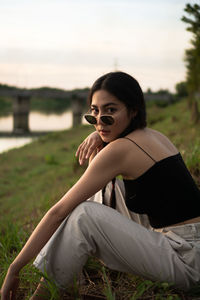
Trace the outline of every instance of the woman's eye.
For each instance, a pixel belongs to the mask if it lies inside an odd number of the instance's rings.
[[[91,108],[90,112],[91,110],[91,114],[96,115],[98,114],[98,109],[94,108]]]
[[[111,108],[107,108],[107,113],[113,113],[117,110],[115,108],[109,107]]]

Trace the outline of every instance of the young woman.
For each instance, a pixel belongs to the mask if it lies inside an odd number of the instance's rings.
[[[42,271],[47,273],[56,283],[61,288],[65,288],[81,270],[90,255],[100,258],[109,268],[139,275],[152,280],[167,281],[173,283],[178,287],[186,290],[200,281],[200,193],[185,165],[180,154],[174,145],[161,133],[146,127],[146,117],[145,104],[142,91],[137,81],[128,74],[121,72],[113,72],[100,77],[92,86],[89,97],[90,107],[90,113],[85,116],[88,121],[94,125],[96,131],[89,136],[78,148],[77,155],[81,164],[90,157],[90,163],[86,171],[79,180],[46,214],[40,222],[19,254],[10,266],[1,290],[2,300],[9,299],[14,299],[18,285],[18,275],[21,269],[38,254],[34,264]],[[42,299],[41,284],[31,299]],[[122,175],[123,181],[115,180],[117,175]]]

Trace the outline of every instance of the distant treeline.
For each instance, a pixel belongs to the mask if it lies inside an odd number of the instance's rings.
[[[23,95],[30,96],[31,102],[30,110],[40,111],[47,112],[55,112],[59,113],[64,111],[70,107],[74,99],[79,99],[83,101],[83,105],[86,105],[87,95],[88,97],[89,88],[68,90],[61,89],[55,88],[45,87],[30,89],[26,89],[18,88],[14,86],[4,85],[6,84],[0,84],[0,114],[12,113],[12,105],[13,99],[19,95]],[[178,93],[174,94],[170,93],[168,90],[164,89],[154,92],[149,89],[143,94],[147,103],[151,105],[155,103],[156,105],[161,106],[166,106],[175,101],[178,97]]]

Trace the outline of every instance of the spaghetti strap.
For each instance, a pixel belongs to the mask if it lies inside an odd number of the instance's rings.
[[[134,143],[137,147],[138,147],[146,154],[156,163],[157,161],[149,154],[140,146],[134,141],[131,139],[127,137],[124,137],[124,139],[127,139]]]

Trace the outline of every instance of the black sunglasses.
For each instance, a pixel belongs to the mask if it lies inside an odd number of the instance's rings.
[[[112,116],[106,115],[102,115],[100,118],[103,123],[107,125],[112,125],[114,122],[114,118]],[[97,118],[94,116],[90,114],[85,114],[84,117],[88,123],[93,124],[91,125],[97,124]]]

